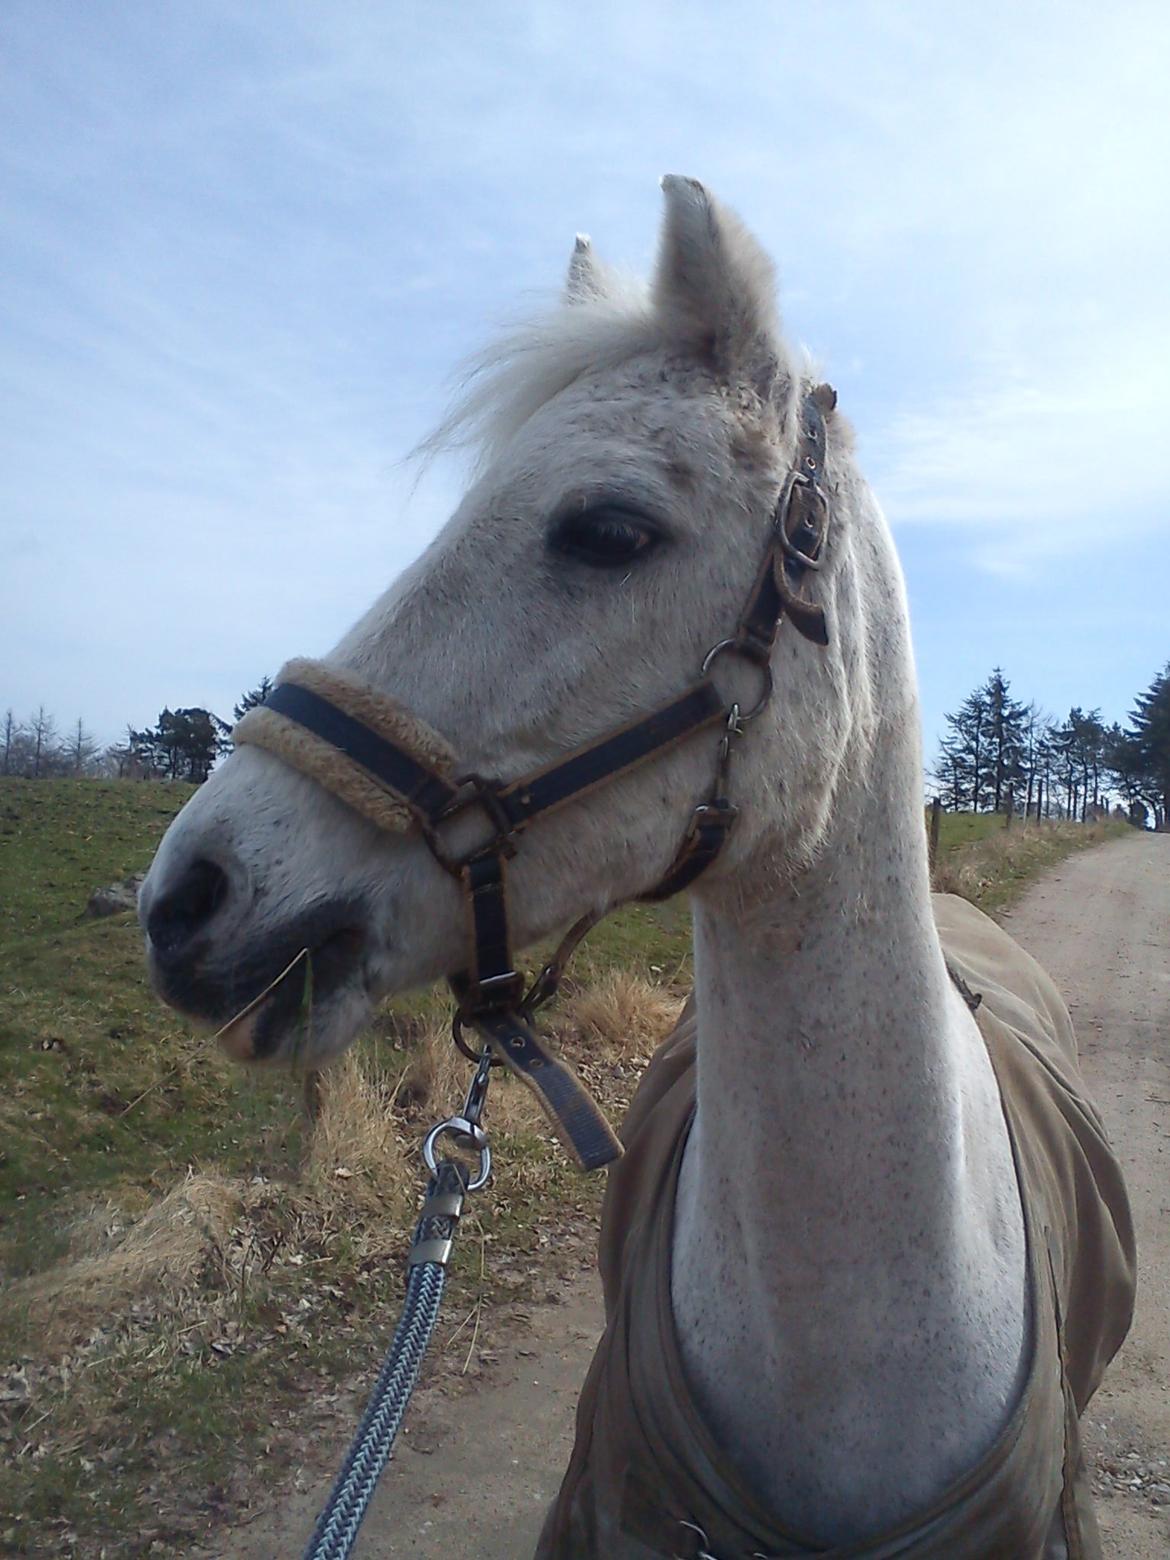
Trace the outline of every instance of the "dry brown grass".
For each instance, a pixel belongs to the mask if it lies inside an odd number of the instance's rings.
[[[350,1051],[322,1079],[319,1112],[310,1134],[296,1190],[306,1212],[319,1212],[340,1199],[349,1211],[384,1217],[389,1189],[400,1185],[406,1177],[408,1152],[400,1100],[406,1074],[392,1075],[368,1049]]]
[[[645,1060],[675,1025],[683,1005],[681,998],[662,986],[652,984],[635,974],[619,969],[611,969],[569,997],[557,1025],[559,1032],[574,1032],[579,1045],[593,1051],[603,1050],[605,1054],[638,1057]]]
[[[1002,828],[941,857],[932,873],[935,890],[961,895],[987,910],[998,909],[1011,902],[1038,873],[1072,852],[1100,843],[1123,827],[1109,822],[1086,824],[1053,821],[1029,822],[1017,821],[1011,829]]]
[[[227,1177],[213,1172],[190,1173],[156,1204],[137,1214],[109,1204],[78,1223],[63,1260],[10,1288],[5,1305],[45,1317],[42,1345],[70,1334],[87,1319],[123,1310],[137,1297],[149,1295],[155,1312],[161,1307],[192,1320],[203,1303],[302,1252],[326,1262],[343,1234],[349,1263],[402,1242],[422,1183],[416,1146],[423,1127],[460,1109],[471,1067],[453,1045],[446,1026],[427,1027],[412,1044],[406,1066],[391,1072],[367,1047],[352,1051],[324,1076],[318,1113],[298,1175],[284,1182]],[[628,972],[611,970],[569,996],[554,1018],[557,1041],[610,1107],[620,1109],[642,1065],[673,1025],[683,1004],[677,996]],[[485,1120],[493,1133],[516,1137],[544,1131],[539,1108],[525,1088],[494,1080]],[[526,1182],[535,1166],[517,1165],[504,1181]]]
[[[73,1326],[87,1316],[119,1310],[134,1296],[145,1293],[179,1296],[199,1286],[210,1254],[222,1250],[242,1206],[243,1186],[217,1174],[190,1174],[159,1202],[137,1218],[111,1205],[77,1223],[68,1256],[58,1264],[10,1287],[5,1304],[39,1315],[48,1334]]]
[[[37,1315],[40,1348],[47,1352],[67,1347],[87,1322],[127,1314],[135,1301],[146,1299],[151,1324],[180,1318],[187,1329],[223,1309],[224,1298],[237,1297],[290,1262],[330,1261],[340,1237],[345,1236],[347,1260],[358,1261],[400,1239],[410,1216],[415,1178],[391,1079],[370,1055],[353,1053],[332,1072],[298,1175],[282,1181],[192,1171],[145,1212],[109,1204],[77,1222],[62,1260],[9,1288],[2,1307],[7,1315]]]

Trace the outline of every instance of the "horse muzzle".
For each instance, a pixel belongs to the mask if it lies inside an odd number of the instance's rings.
[[[360,1028],[372,1007],[372,966],[368,917],[363,907],[351,901],[324,902],[262,936],[234,939],[231,897],[226,873],[201,859],[186,866],[172,882],[164,877],[143,900],[139,911],[148,940],[148,960],[152,986],[167,1004],[202,1024],[215,1026],[222,1049],[239,1061],[295,1060],[311,1055],[316,1061],[338,1052]]]

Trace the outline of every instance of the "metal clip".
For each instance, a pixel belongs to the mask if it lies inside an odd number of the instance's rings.
[[[471,1123],[474,1128],[479,1126],[490,1080],[490,1071],[493,1064],[493,1059],[490,1047],[485,1046],[480,1056],[476,1071],[470,1084],[463,1108],[462,1119]]]
[[[434,1148],[442,1136],[449,1134],[456,1138],[461,1146],[477,1154],[479,1159],[477,1173],[467,1181],[467,1192],[479,1190],[487,1183],[491,1173],[491,1153],[487,1135],[479,1124],[479,1115],[482,1111],[486,1085],[480,1082],[480,1074],[490,1067],[491,1059],[486,1050],[470,1089],[465,1110],[470,1109],[473,1115],[453,1116],[433,1126],[422,1143],[422,1158],[428,1170],[435,1174],[438,1167]]]
[[[746,718],[741,712],[739,704],[733,704],[730,709],[724,731],[719,744],[714,795],[719,798],[724,794],[729,773],[734,738],[742,735]]]

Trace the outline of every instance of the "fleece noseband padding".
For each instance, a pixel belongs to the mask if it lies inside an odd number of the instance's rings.
[[[351,673],[318,661],[294,658],[281,669],[277,679],[277,695],[324,701],[340,714],[339,728],[328,741],[270,704],[250,708],[233,730],[233,741],[266,749],[318,783],[383,830],[402,833],[418,822],[421,814],[430,814],[447,789],[454,795],[455,784],[446,785],[455,764],[455,753],[445,739],[408,710],[370,688]],[[369,766],[377,760],[385,761],[387,754],[375,754],[378,737],[393,745],[399,764],[406,766],[391,785]],[[354,730],[346,731],[344,717],[353,717]],[[410,755],[418,760],[418,771],[409,770]]]

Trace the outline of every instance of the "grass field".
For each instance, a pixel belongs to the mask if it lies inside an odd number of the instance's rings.
[[[331,1083],[315,1131],[307,1131],[296,1077],[240,1070],[156,1002],[145,983],[140,935],[131,915],[91,921],[83,913],[91,889],[142,869],[189,788],[152,784],[0,780],[0,1306],[0,1548],[11,1554],[139,1555],[190,1548],[248,1502],[252,1466],[273,1486],[297,1464],[342,1381],[373,1366],[400,1290],[400,1257],[421,1182],[414,1158],[421,1131],[460,1099],[466,1067],[447,1040],[443,995],[425,992],[386,1009]],[[480,1317],[493,1302],[531,1298],[589,1251],[599,1185],[574,1176],[521,1088],[495,1084],[490,1108],[498,1174],[467,1220],[435,1368],[474,1373]],[[616,1120],[656,1042],[671,1024],[691,978],[686,906],[627,907],[594,932],[551,1024],[558,1043]],[[940,881],[987,904],[1002,904],[1037,869],[1101,832],[1002,829],[1002,819],[946,817],[938,865]]]

